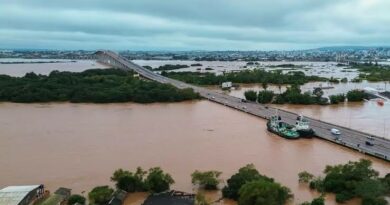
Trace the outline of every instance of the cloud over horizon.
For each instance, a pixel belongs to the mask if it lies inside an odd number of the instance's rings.
[[[65,1],[55,0],[20,0],[16,1],[0,0],[0,48],[77,49],[96,49],[100,48],[122,50],[284,50],[314,48],[324,46],[352,45],[379,46],[390,46],[390,12],[390,0],[384,0],[263,0],[248,0],[244,1],[232,0],[194,0],[190,1],[180,0],[169,0],[165,1],[153,0],[117,0],[113,1],[95,0],[69,0]]]

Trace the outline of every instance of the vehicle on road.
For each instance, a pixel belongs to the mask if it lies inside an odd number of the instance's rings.
[[[374,144],[370,141],[365,141],[365,144],[369,146],[374,146]]]
[[[215,97],[213,96],[210,98],[215,99]]]
[[[300,137],[299,133],[295,130],[294,126],[292,126],[286,123],[281,121],[281,118],[282,117],[274,115],[276,116],[271,116],[267,123],[267,130],[284,138],[289,139],[297,139]]]
[[[244,99],[241,99],[241,103],[242,102],[246,103],[248,101]]]
[[[367,139],[371,141],[374,141],[374,137],[372,136],[368,136]]]
[[[332,128],[331,131],[332,134],[335,135],[341,135],[341,134],[340,130],[336,129],[337,128]]]

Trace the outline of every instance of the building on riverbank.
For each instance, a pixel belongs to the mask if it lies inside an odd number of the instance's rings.
[[[176,191],[172,190],[172,191],[161,193],[156,194],[152,194],[144,201],[143,205],[157,205],[155,204],[162,205],[194,205],[195,203],[195,199],[194,201],[195,196],[194,194],[190,194],[178,191]]]
[[[33,204],[38,200],[42,198],[44,194],[44,187],[42,184],[40,185],[16,186],[9,186],[4,188],[0,190],[0,205],[26,205]]]

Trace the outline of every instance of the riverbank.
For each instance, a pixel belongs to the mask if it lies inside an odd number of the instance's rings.
[[[222,177],[225,180],[245,164],[254,163],[260,172],[275,179],[292,190],[296,203],[309,200],[319,195],[299,184],[297,174],[304,169],[318,176],[326,164],[332,165],[362,158],[373,160],[375,168],[383,174],[390,168],[388,163],[324,141],[315,139],[288,141],[267,132],[264,120],[206,101],[189,102],[169,104],[156,103],[147,105],[129,103],[115,104],[75,104],[65,103],[31,104],[0,103],[0,128],[2,132],[0,147],[0,186],[12,184],[29,184],[44,183],[50,190],[62,186],[71,188],[75,194],[91,190],[95,185],[110,184],[109,178],[114,170],[120,168],[134,170],[137,166],[148,167],[160,166],[172,175],[176,182],[172,188],[192,193],[190,174],[195,170],[218,170],[223,172]],[[334,204],[334,200],[329,200],[326,204]]]

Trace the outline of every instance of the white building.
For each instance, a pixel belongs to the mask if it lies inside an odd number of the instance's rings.
[[[223,82],[221,86],[223,88],[231,88],[232,86],[232,82]]]

